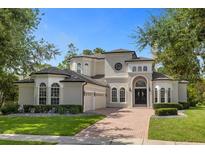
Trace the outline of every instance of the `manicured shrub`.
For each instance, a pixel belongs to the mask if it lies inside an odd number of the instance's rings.
[[[30,112],[34,111],[34,113],[58,113],[62,114],[69,113],[75,114],[83,112],[82,111],[82,106],[80,105],[24,105],[23,108],[24,108],[24,112],[27,113],[32,113]]]
[[[19,105],[17,103],[13,102],[7,102],[3,104],[0,110],[1,110],[1,113],[5,115],[8,114],[14,113],[18,113],[18,111]]]
[[[181,104],[177,103],[155,103],[153,106],[154,109],[165,108],[177,108],[178,110],[182,110],[183,108],[183,106]]]
[[[177,108],[159,108],[155,110],[155,114],[159,116],[164,116],[173,115],[177,115]]]
[[[81,108],[75,106],[71,106],[69,110],[69,113],[74,114],[83,112],[81,110]]]
[[[190,103],[188,102],[179,102],[179,105],[180,103],[183,107],[183,109],[189,109],[190,105]]]
[[[195,106],[199,103],[196,101],[189,101],[190,105],[190,107],[197,107]]]

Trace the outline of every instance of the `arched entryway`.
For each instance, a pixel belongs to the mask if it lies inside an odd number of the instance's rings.
[[[133,97],[133,106],[147,106],[148,98],[148,85],[147,85],[148,83],[146,78],[141,76],[139,76],[135,78],[133,82],[133,93],[132,91]]]

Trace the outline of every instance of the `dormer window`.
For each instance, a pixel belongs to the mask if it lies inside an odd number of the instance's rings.
[[[133,66],[132,68],[132,72],[136,72],[136,66]]]
[[[77,73],[81,73],[81,63],[78,63],[77,66]]]
[[[143,66],[143,71],[146,72],[147,72],[147,66]]]
[[[138,72],[142,72],[142,66],[138,66]]]

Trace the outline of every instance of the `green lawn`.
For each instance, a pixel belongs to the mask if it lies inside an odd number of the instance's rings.
[[[183,118],[160,119],[155,118],[151,118],[150,122],[149,135],[149,139],[163,140],[172,141],[178,141],[197,142],[205,142],[205,107],[198,107],[187,110],[186,111],[187,117]]]
[[[34,141],[21,141],[7,140],[0,140],[0,145],[53,145],[58,143],[50,143],[46,142]]]
[[[25,134],[44,135],[57,135],[68,136],[72,136],[79,132],[83,129],[87,127],[104,118],[104,116],[97,115],[94,115],[90,116],[69,116],[71,117],[66,116],[62,116],[42,117],[16,117],[0,116],[0,134]]]

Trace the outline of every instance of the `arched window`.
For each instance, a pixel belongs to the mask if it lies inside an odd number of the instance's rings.
[[[165,88],[161,88],[160,92],[161,98],[161,103],[164,103],[165,101]]]
[[[136,66],[133,66],[132,68],[132,72],[136,72]]]
[[[155,103],[159,102],[158,101],[158,95],[157,97],[158,93],[157,88],[155,88]]]
[[[39,104],[41,105],[45,105],[46,103],[46,98],[47,96],[46,91],[47,87],[46,89],[46,84],[45,83],[41,83],[39,89]]]
[[[168,102],[171,102],[171,88],[168,88]]]
[[[117,89],[116,88],[112,88],[112,102],[117,102]]]
[[[54,105],[59,104],[59,100],[60,98],[59,99],[60,95],[60,87],[58,83],[53,83],[51,86],[51,105]]]
[[[85,63],[85,68],[84,69],[85,75],[88,75],[88,63]]]
[[[146,87],[146,84],[144,80],[140,80],[138,81],[137,81],[135,86],[139,88],[139,87],[141,88],[144,87],[142,88]]]
[[[120,91],[120,102],[125,102],[125,88],[121,88]]]
[[[77,66],[77,73],[81,73],[81,63],[78,63]]]

